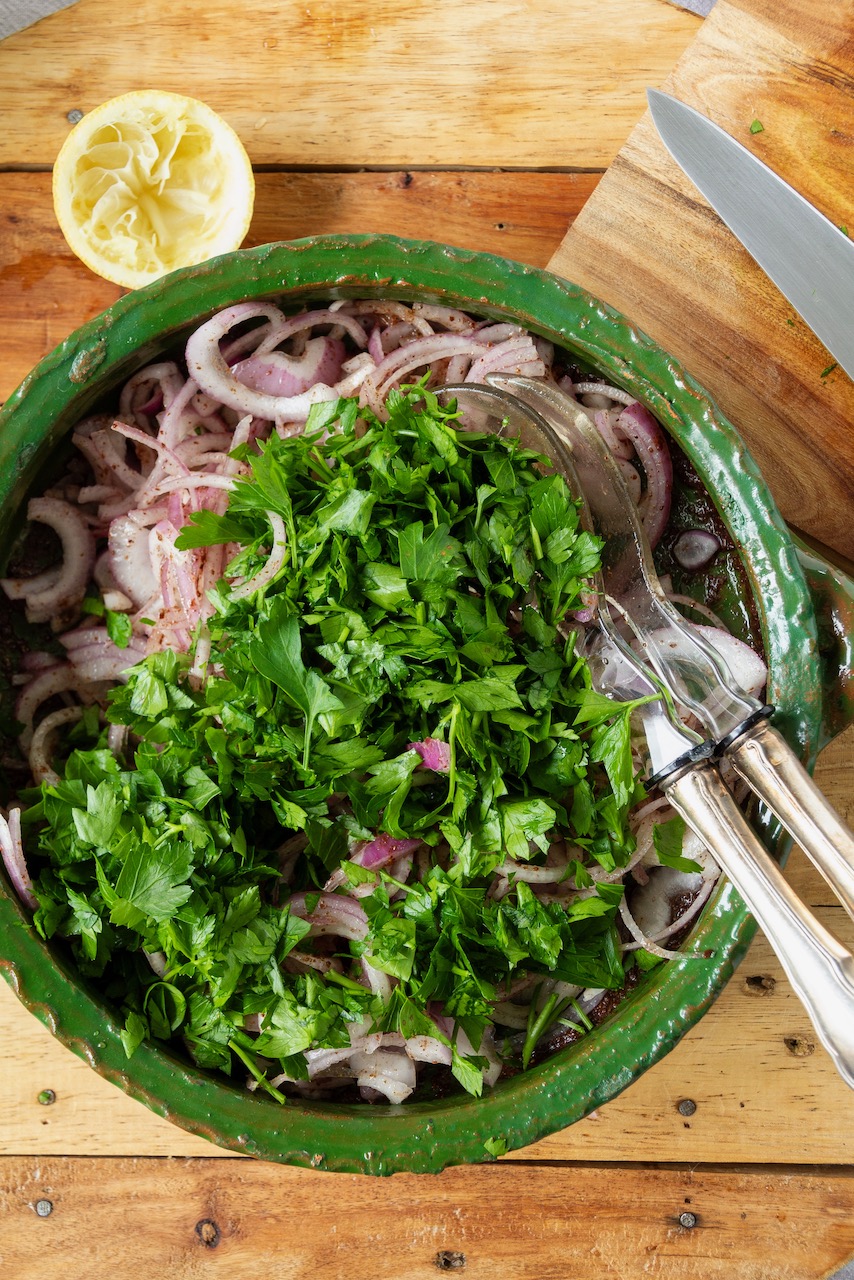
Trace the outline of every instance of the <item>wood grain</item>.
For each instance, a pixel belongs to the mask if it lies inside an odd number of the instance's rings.
[[[849,1171],[647,1168],[584,1164],[543,1168],[503,1162],[475,1169],[453,1169],[433,1178],[400,1175],[383,1182],[355,1176],[305,1172],[247,1161],[185,1160],[18,1159],[0,1160],[0,1213],[5,1221],[0,1251],[4,1273],[18,1280],[50,1280],[71,1275],[94,1280],[113,1280],[120,1257],[122,1274],[192,1280],[200,1276],[236,1276],[243,1280],[366,1280],[380,1275],[413,1280],[456,1270],[472,1280],[566,1280],[570,1276],[654,1277],[664,1280],[812,1280],[836,1269],[854,1249],[854,1175]],[[683,1214],[693,1215],[693,1227],[679,1223]]]
[[[759,935],[734,978],[710,1012],[669,1055],[598,1113],[516,1155],[529,1160],[719,1161],[723,1158],[743,1163],[854,1164],[854,1096],[837,1075],[766,941]],[[59,1043],[20,1005],[10,990],[0,982],[0,1042],[16,1048],[0,1060],[0,1156],[85,1152],[91,1155],[204,1155],[212,1146],[158,1118],[103,1079]],[[824,752],[815,777],[849,822],[854,818],[854,798],[850,784],[854,763],[854,727]],[[829,927],[854,948],[854,927],[802,855],[794,854],[787,870],[792,884]],[[684,1118],[677,1107],[685,1097],[696,1103],[695,1114]],[[50,1105],[40,1104],[37,1096],[49,1088],[57,1099]]]
[[[485,166],[602,168],[609,163],[643,110],[645,86],[659,85],[700,25],[699,19],[660,0],[633,0],[629,21],[624,0],[600,0],[594,9],[587,0],[491,0],[485,5],[446,0],[374,0],[369,4],[343,4],[338,0],[309,0],[283,5],[267,0],[244,0],[237,13],[230,0],[211,0],[199,7],[142,0],[122,8],[119,30],[114,0],[79,0],[78,4],[1,43],[0,52],[4,126],[0,140],[0,166],[51,165],[70,127],[66,118],[70,109],[88,110],[117,94],[150,85],[201,97],[235,126],[255,164],[331,166]]]
[[[549,266],[613,304],[678,358],[711,393],[746,438],[786,519],[851,559],[854,554],[854,522],[850,519],[854,486],[854,385],[833,360],[665,152],[648,116],[636,128]],[[802,5],[720,1],[664,87],[719,122],[839,224],[851,221],[850,152],[854,129],[854,5],[848,0],[828,14],[816,0]],[[751,136],[750,123],[758,118],[764,131]]]
[[[256,209],[246,246],[327,233],[384,233],[443,242],[517,258],[534,266],[543,266],[599,181],[600,174],[538,173],[408,172],[375,173],[264,173],[257,175]],[[4,326],[0,372],[0,401],[8,395],[37,362],[79,325],[98,314],[120,296],[123,290],[93,275],[69,250],[53,216],[48,173],[0,173],[0,286]]]

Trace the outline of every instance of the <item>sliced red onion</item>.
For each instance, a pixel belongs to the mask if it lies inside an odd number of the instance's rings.
[[[383,318],[387,321],[392,318],[411,324],[418,333],[427,336],[434,332],[428,320],[419,313],[419,304],[409,305],[391,300],[377,299],[364,301],[332,303],[331,308],[336,314],[336,319],[339,319],[339,310],[353,316],[366,315],[374,317]],[[472,329],[470,320],[467,328]]]
[[[481,382],[487,373],[501,371],[536,377],[545,374],[545,367],[540,358],[531,336],[524,333],[519,333],[500,342],[474,360],[466,376],[466,381]]]
[[[330,956],[317,956],[307,952],[293,950],[288,953],[284,963],[289,972],[305,972],[312,969],[323,974],[331,971],[340,973],[344,970],[338,957]]]
[[[609,411],[602,409],[594,412],[593,421],[615,459],[625,461],[630,459],[634,452],[634,447],[622,431],[617,431],[615,424],[614,411]]]
[[[667,960],[677,958],[680,954],[679,952],[662,948],[649,937],[645,933],[638,925],[633,916],[624,897],[619,904],[620,915],[626,927],[640,947],[661,959]]]
[[[451,751],[450,744],[428,736],[423,741],[410,743],[408,749],[417,751],[421,758],[425,768],[434,772],[446,774],[450,772],[451,764]]]
[[[107,610],[115,613],[122,612],[131,612],[134,602],[124,593],[116,589],[107,589],[102,592],[104,604]]]
[[[117,434],[150,448],[156,452],[160,460],[170,465],[181,474],[188,472],[188,468],[174,450],[157,437],[150,436],[143,430],[115,420],[112,425],[112,430]]]
[[[95,545],[94,538],[80,510],[63,501],[52,498],[37,498],[30,500],[28,507],[28,520],[46,524],[55,530],[62,543],[63,560],[59,574],[53,582],[40,590],[26,595],[26,613],[29,622],[42,622],[53,620],[82,602],[91,576],[95,558]],[[9,582],[19,586],[21,581],[12,579],[0,583],[8,591]]]
[[[416,317],[425,320],[431,324],[437,323],[452,331],[466,331],[472,329],[472,317],[456,309],[436,304],[414,303],[412,307],[412,311]]]
[[[419,848],[422,843],[421,839],[398,839],[382,833],[371,841],[363,845],[353,854],[352,861],[368,869],[377,869],[404,855],[412,853]]]
[[[452,1051],[449,1045],[444,1044],[434,1037],[427,1035],[420,1035],[408,1038],[405,1042],[405,1053],[414,1060],[450,1066],[452,1061]]]
[[[141,415],[145,419],[159,410],[162,405],[171,401],[178,392],[184,381],[177,364],[165,361],[147,366],[137,371],[124,386],[121,393],[119,405],[120,414],[124,417]],[[145,425],[144,421],[139,425]]]
[[[114,724],[110,724],[107,733],[107,747],[117,759],[120,759],[124,753],[129,735],[129,729],[127,725]]]
[[[117,420],[111,419],[108,427],[92,432],[91,436],[83,436],[78,432],[72,437],[73,442],[82,454],[86,457],[93,469],[97,483],[105,485],[118,485],[129,492],[137,491],[145,477],[143,472],[134,470],[120,453],[117,447],[116,433],[112,431],[112,424]],[[147,441],[154,439],[142,431]]]
[[[350,1062],[360,1089],[369,1090],[386,1098],[390,1103],[399,1104],[409,1097],[415,1087],[416,1075],[413,1061],[406,1053],[380,1049],[373,1054],[353,1053]]]
[[[266,587],[278,575],[284,564],[287,553],[287,537],[283,518],[269,509],[266,513],[272,527],[273,546],[266,563],[250,578],[231,588],[231,600],[243,599]]]
[[[383,395],[390,385],[401,378],[404,374],[457,354],[476,356],[483,353],[483,345],[470,336],[459,334],[436,334],[416,340],[390,353],[374,371],[368,380],[379,395]]]
[[[579,1006],[584,1012],[589,1014],[592,1010],[596,1008],[606,994],[606,988],[586,988],[577,998],[577,1002]]]
[[[283,342],[295,335],[318,325],[332,325],[347,332],[362,350],[368,345],[368,337],[363,326],[353,317],[345,312],[320,309],[289,318],[277,325],[272,325],[255,348],[255,354],[259,356],[268,354]]]
[[[239,322],[263,316],[275,324],[283,321],[282,313],[271,305],[258,303],[242,303],[223,310],[196,330],[187,343],[186,358],[190,374],[204,392],[231,408],[268,420],[305,420],[312,405],[320,401],[336,399],[337,395],[333,388],[321,383],[300,395],[290,397],[273,396],[252,390],[233,375],[221,353],[219,345],[221,338]]]
[[[101,504],[114,501],[127,495],[120,490],[117,486],[100,484],[80,488],[77,498],[80,505],[95,504]]]
[[[343,342],[330,337],[318,337],[308,341],[302,355],[297,357],[278,351],[271,351],[264,355],[255,354],[235,365],[232,371],[235,377],[250,389],[274,397],[292,397],[303,394],[316,383],[324,383],[331,386],[338,381],[345,352]]]
[[[739,687],[753,696],[757,696],[765,687],[768,676],[768,670],[762,658],[747,644],[729,633],[710,626],[699,624],[692,624],[697,632],[719,653],[734,680]]]
[[[161,951],[149,952],[143,948],[142,953],[150,967],[157,977],[163,978],[167,971],[167,963],[165,953]]]
[[[5,579],[0,582],[7,596],[13,600],[25,599],[30,596],[38,595],[47,590],[54,587],[60,576],[61,570],[61,565],[56,565],[30,578],[15,578]]]
[[[52,750],[52,739],[56,730],[64,725],[79,720],[83,713],[81,705],[62,708],[49,714],[35,728],[29,750],[29,762],[31,771],[37,784],[45,782],[55,785],[60,782],[60,777],[50,764],[50,754]]]
[[[652,941],[659,944],[685,928],[699,913],[705,905],[714,890],[715,884],[715,878],[708,879],[701,877],[699,888],[689,904],[677,917],[673,922],[655,931],[647,930]],[[624,952],[639,949],[640,943],[630,943],[623,947]]]
[[[32,673],[55,667],[59,664],[60,660],[56,655],[43,650],[25,652],[21,657],[19,666],[22,673]],[[30,677],[28,674],[21,683],[27,683]]]
[[[653,870],[647,884],[633,893],[631,909],[634,920],[643,934],[656,938],[661,931],[667,928],[670,919],[672,898],[684,893],[697,894],[703,883],[703,874],[680,871],[671,867],[662,866]]]
[[[672,592],[665,587],[667,597],[671,604],[683,606],[689,613],[699,614],[707,619],[712,626],[720,630],[727,630],[726,624],[715,612],[706,605],[690,596]]]
[[[145,656],[145,649],[117,650],[116,655],[86,653],[75,659],[74,664],[80,682],[87,684],[95,684],[105,681],[113,682],[126,680],[132,667]]]
[[[713,533],[702,529],[690,529],[682,532],[675,541],[673,547],[674,558],[683,569],[690,571],[699,571],[708,565],[722,546],[721,540]]]
[[[451,1037],[455,1043],[458,1053],[464,1056],[470,1056],[476,1054],[487,1059],[488,1065],[483,1074],[484,1084],[489,1087],[493,1086],[497,1081],[501,1073],[502,1065],[495,1047],[492,1029],[488,1026],[484,1031],[478,1049],[475,1051],[466,1033],[461,1026],[457,1023],[455,1037]]]
[[[397,984],[397,979],[389,976],[383,971],[372,966],[368,960],[362,957],[360,963],[365,983],[376,997],[377,995],[383,1004],[388,1005],[391,999],[393,989]]]
[[[335,385],[335,390],[340,397],[348,397],[354,395],[375,367],[375,363],[367,352],[363,352],[342,364],[342,376]]]
[[[79,689],[81,678],[70,664],[62,663],[49,668],[36,674],[22,690],[15,703],[15,717],[24,727],[20,737],[20,742],[23,749],[28,752],[32,739],[34,714],[41,703],[59,694]]]
[[[368,931],[368,919],[363,909],[355,900],[344,895],[323,892],[318,895],[318,903],[310,914],[306,908],[306,892],[293,894],[286,904],[293,915],[303,918],[311,925],[311,936],[330,935],[340,936],[353,940],[363,940]]]
[[[620,403],[626,406],[631,406],[637,403],[635,397],[623,390],[598,381],[584,381],[574,384],[574,392],[575,396],[584,395],[592,395],[601,396],[610,401]]]
[[[9,808],[8,817],[0,816],[0,853],[9,878],[16,892],[24,905],[33,911],[37,909],[38,902],[33,891],[32,882],[26,864],[22,841],[20,819],[20,807]]]
[[[568,859],[563,864],[541,866],[523,863],[507,858],[496,873],[509,880],[518,881],[534,884],[558,883],[563,880],[566,875]]]
[[[626,407],[618,417],[616,427],[630,438],[646,475],[647,487],[640,508],[641,519],[650,544],[655,547],[663,532],[670,514],[673,476],[672,463],[666,439],[660,426],[646,409],[637,402]]]
[[[145,656],[145,642],[140,636],[133,636],[124,649],[119,648],[110,638],[105,627],[95,627],[67,633],[61,639],[67,649],[70,663],[80,678],[87,683],[118,679]]]
[[[153,570],[150,549],[150,532],[131,516],[124,516],[111,521],[108,536],[109,559],[107,563],[117,585],[133,602],[140,609],[158,591],[158,583]]]

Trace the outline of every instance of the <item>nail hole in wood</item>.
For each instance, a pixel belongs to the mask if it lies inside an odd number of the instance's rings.
[[[801,1037],[784,1037],[784,1044],[789,1053],[796,1057],[808,1057],[815,1053],[816,1046],[815,1043]]]
[[[435,1260],[435,1264],[438,1269],[442,1271],[460,1270],[465,1268],[466,1262],[465,1256],[462,1252],[447,1250],[437,1252]]]
[[[743,990],[747,995],[756,996],[768,996],[774,992],[776,985],[776,980],[773,976],[767,975],[752,975],[745,978],[743,985]]]
[[[198,1222],[195,1227],[195,1232],[201,1242],[207,1248],[212,1249],[216,1248],[220,1241],[221,1236],[220,1231],[216,1223],[210,1219],[203,1219]]]

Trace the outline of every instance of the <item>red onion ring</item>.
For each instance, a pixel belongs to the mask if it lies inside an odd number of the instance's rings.
[[[33,891],[33,886],[26,864],[22,841],[20,821],[20,807],[9,808],[8,817],[0,816],[0,854],[10,880],[22,903],[32,911],[37,910],[38,902]]]
[[[44,622],[57,619],[58,615],[80,604],[84,597],[95,561],[95,545],[94,538],[80,510],[59,499],[43,497],[29,500],[28,519],[45,524],[54,529],[62,543],[63,561],[58,575],[54,581],[40,590],[25,595],[27,620],[31,622]],[[20,589],[21,579],[6,579],[0,583],[9,596],[9,586]]]
[[[231,596],[233,600],[243,599],[266,587],[276,576],[283,566],[287,555],[287,537],[283,519],[275,512],[267,510],[266,515],[270,522],[273,536],[273,548],[266,562],[256,574],[231,589]]]
[[[262,303],[241,303],[221,311],[196,330],[187,342],[186,359],[190,375],[206,393],[228,407],[268,420],[305,420],[312,405],[320,401],[337,399],[337,392],[329,386],[319,384],[302,394],[291,397],[271,396],[251,389],[233,375],[221,353],[219,343],[229,330],[242,321],[263,317],[274,323],[283,322],[284,318],[278,308]]]
[[[673,544],[673,555],[680,567],[689,571],[700,571],[710,563],[722,546],[721,540],[713,533],[702,529],[692,529],[681,532]]]
[[[655,548],[665,528],[670,514],[673,474],[671,458],[663,432],[653,417],[643,406],[636,402],[622,410],[615,425],[630,438],[646,474],[647,488],[640,507],[641,519],[651,546]]]

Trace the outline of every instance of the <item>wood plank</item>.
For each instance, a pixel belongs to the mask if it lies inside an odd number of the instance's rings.
[[[854,384],[839,368],[825,374],[833,359],[734,239],[666,153],[648,117],[643,118],[551,262],[551,268],[616,306],[686,365],[738,426],[764,473],[786,518],[849,558],[854,557],[854,526],[849,515],[854,483]],[[854,132],[854,5],[848,0],[829,11],[817,0],[779,5],[769,0],[751,0],[738,5],[721,0],[664,87],[718,121],[839,224],[850,222],[850,140]],[[751,136],[752,120],[759,119],[765,130]]]
[[[666,1280],[819,1280],[854,1252],[854,1173],[846,1171],[643,1168],[614,1165],[528,1166],[504,1162],[473,1169],[453,1169],[433,1178],[402,1175],[386,1180],[288,1169],[248,1161],[18,1158],[0,1161],[0,1209],[4,1222],[2,1256],[5,1272],[17,1280],[57,1280],[68,1275],[113,1280],[118,1256],[126,1273],[190,1280],[202,1275],[240,1276],[241,1280],[334,1280],[391,1275],[397,1280],[414,1280],[444,1271],[460,1271],[473,1280],[554,1280],[652,1276]]]
[[[804,1012],[766,941],[759,935],[735,977],[708,1014],[669,1055],[598,1113],[520,1153],[525,1160],[603,1160],[783,1162],[802,1164],[854,1163],[854,1094],[843,1084],[817,1041]],[[212,1147],[155,1116],[100,1077],[61,1045],[19,1003],[4,983],[0,983],[0,1042],[15,1047],[0,1064],[0,1155],[83,1153],[94,1155],[205,1155]],[[850,822],[854,817],[854,801],[850,781],[854,767],[854,727],[822,754],[816,776],[824,790]],[[854,927],[802,855],[794,854],[787,873],[796,890],[849,946],[854,946]],[[679,1114],[678,1103],[687,1098],[697,1105],[690,1118]],[[57,1100],[49,1106],[38,1103],[43,1089],[53,1089]]]
[[[700,26],[700,19],[660,0],[633,0],[629,21],[624,0],[544,0],[493,0],[486,5],[443,0],[408,5],[382,0],[363,5],[317,0],[283,6],[247,0],[237,13],[229,0],[209,0],[200,8],[144,0],[123,9],[120,23],[112,0],[82,1],[0,44],[0,82],[3,86],[4,126],[0,140],[0,165],[51,164],[69,129],[67,113],[74,108],[85,111],[118,94],[143,86],[196,94],[225,116],[241,136],[254,163],[291,166],[442,165],[602,168],[608,164],[643,111],[645,86],[660,83]]]
[[[503,254],[542,267],[597,184],[600,174],[433,172],[368,173],[264,173],[257,175],[256,209],[246,246],[327,233],[390,233],[406,237],[439,240],[459,247]],[[0,380],[0,401],[8,395],[33,366],[72,330],[110,305],[123,291],[92,274],[69,250],[54,218],[50,195],[50,173],[8,173],[0,175],[0,304],[4,318]]]

